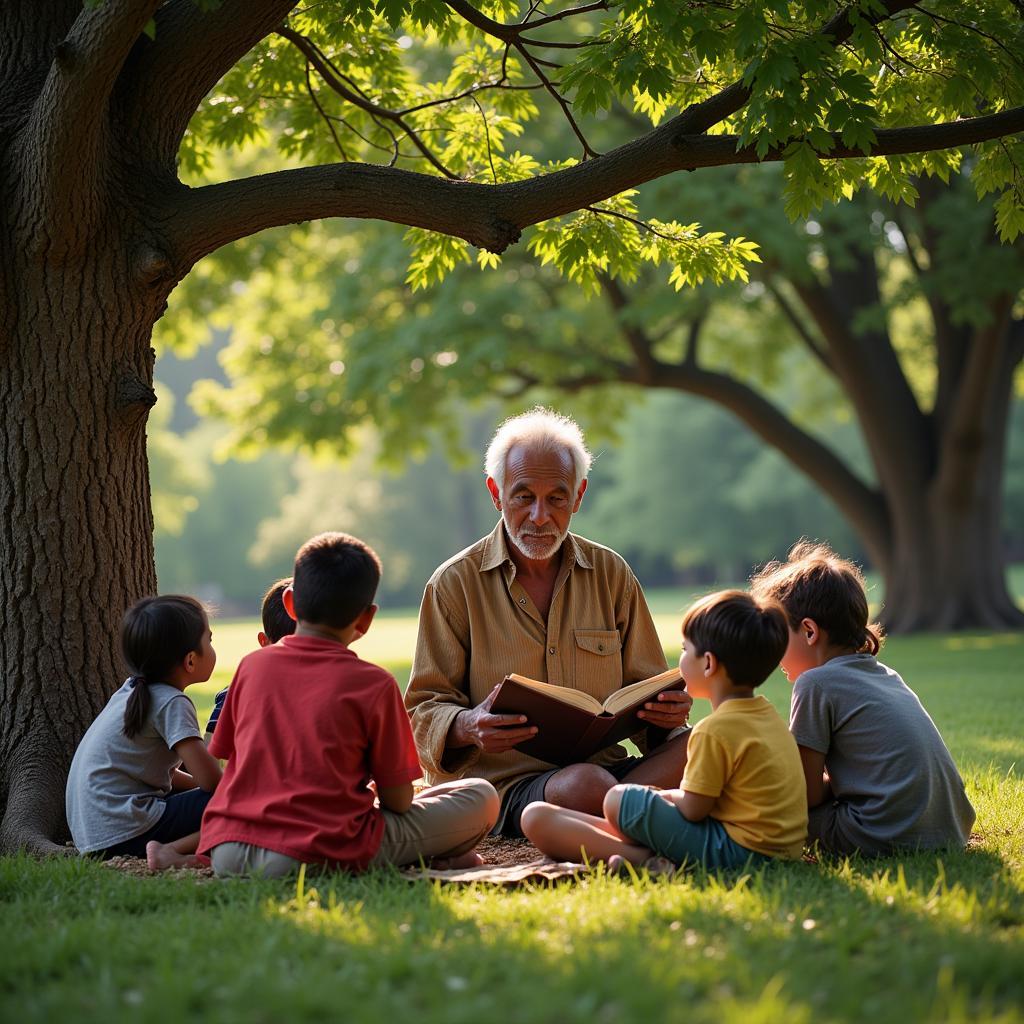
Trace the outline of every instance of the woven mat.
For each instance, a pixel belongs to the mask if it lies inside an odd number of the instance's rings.
[[[497,837],[487,837],[477,846],[477,851],[484,859],[484,863],[476,868],[453,870],[422,869],[410,867],[401,871],[402,876],[411,881],[438,881],[455,884],[485,883],[511,887],[530,882],[561,880],[579,877],[589,869],[583,864],[567,862],[557,862],[543,856],[538,849],[524,839],[509,839]]]
[[[469,884],[484,883],[512,887],[535,882],[575,879],[590,870],[586,865],[568,862],[555,862],[545,857],[529,863],[509,866],[498,866],[491,864],[484,864],[474,868],[458,870],[446,870],[407,868],[401,871],[402,876],[411,881],[437,881],[453,884]]]

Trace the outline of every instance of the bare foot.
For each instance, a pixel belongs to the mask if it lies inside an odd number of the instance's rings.
[[[474,851],[452,857],[431,859],[430,868],[437,870],[461,870],[481,866],[484,862],[483,858]]]
[[[156,841],[151,841],[146,844],[146,858],[149,869],[153,871],[161,871],[175,867],[197,867],[202,865],[199,859],[195,854],[181,854],[170,844],[162,844]]]
[[[665,857],[657,856],[648,857],[639,865],[633,865],[625,858],[618,854],[614,854],[606,861],[606,870],[609,875],[625,877],[636,877],[641,869],[645,869],[652,878],[672,878],[678,870],[677,865]]]

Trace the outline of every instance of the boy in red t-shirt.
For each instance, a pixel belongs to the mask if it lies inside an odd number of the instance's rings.
[[[280,878],[305,864],[356,871],[374,865],[433,861],[434,866],[463,867],[481,863],[473,848],[496,823],[499,804],[494,788],[484,780],[463,780],[434,787],[414,797],[413,783],[421,771],[406,710],[395,679],[382,668],[360,660],[348,646],[367,632],[377,609],[373,602],[380,575],[380,559],[363,541],[341,533],[325,533],[311,539],[297,553],[293,585],[284,594],[285,609],[297,620],[296,633],[246,656],[238,667],[209,749],[227,762],[222,781],[203,818],[199,849],[210,856],[216,875],[258,874]]]

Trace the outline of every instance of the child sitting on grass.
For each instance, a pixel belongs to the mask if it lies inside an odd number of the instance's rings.
[[[862,574],[854,564],[835,555],[827,545],[801,541],[790,551],[787,563],[772,562],[752,579],[753,593],[781,602],[789,621],[789,641],[781,665],[793,687],[790,722],[802,759],[810,814],[809,835],[822,849],[833,854],[880,856],[900,850],[966,845],[975,816],[956,766],[935,725],[918,699],[896,672],[876,660],[883,639],[879,625],[868,623],[868,606]]]
[[[664,857],[673,864],[701,864],[711,868],[734,868],[775,858],[800,858],[806,834],[807,818],[800,761],[794,740],[768,699],[753,692],[778,665],[787,643],[785,613],[772,601],[756,600],[745,592],[734,590],[712,594],[695,603],[684,615],[680,671],[690,695],[711,700],[712,714],[694,726],[688,742],[688,758],[680,789],[662,791],[637,785],[617,785],[605,797],[602,818],[540,802],[528,805],[522,816],[523,833],[543,852],[558,859],[606,859],[614,869],[623,861],[665,870]]]
[[[292,583],[291,576],[275,581],[267,591],[262,599],[261,612],[263,630],[258,632],[257,638],[260,648],[277,642],[284,636],[292,634],[295,630],[295,620],[288,615],[283,603],[283,593]],[[227,686],[216,693],[214,700],[214,705],[207,723],[204,739],[209,744],[216,727],[228,691]]]
[[[227,762],[223,783],[204,815],[200,849],[209,855],[216,875],[258,874],[278,878],[306,865],[356,870],[379,864],[408,864],[439,857],[444,867],[465,867],[481,862],[473,850],[497,820],[498,799],[492,785],[479,779],[448,783],[414,796],[413,782],[422,774],[408,718],[396,680],[382,668],[360,660],[349,645],[368,631],[376,610],[373,602],[380,575],[380,560],[366,544],[345,534],[327,533],[309,540],[297,553],[293,587],[284,591],[284,606],[297,621],[296,633],[244,657],[231,684],[209,751]],[[374,781],[379,804],[369,785]]]
[[[154,855],[163,848],[172,852],[175,863],[193,865],[203,811],[221,777],[221,767],[203,743],[194,704],[183,692],[188,686],[208,680],[217,660],[204,607],[191,597],[170,595],[141,599],[124,616],[121,635],[123,655],[132,675],[113,695],[83,737],[73,758],[66,789],[66,814],[75,844],[81,853],[99,853],[105,858],[117,855],[146,856],[152,869],[164,867]],[[178,769],[183,762],[188,774]]]

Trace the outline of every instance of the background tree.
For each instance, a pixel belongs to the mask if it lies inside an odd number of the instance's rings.
[[[300,11],[284,0],[11,0],[0,8],[0,148],[0,397],[7,412],[0,436],[0,598],[5,609],[0,664],[0,848],[50,849],[63,832],[63,783],[71,749],[118,679],[117,623],[125,604],[155,587],[145,436],[146,414],[153,403],[151,331],[174,287],[196,263],[222,246],[267,227],[324,217],[378,218],[456,236],[492,253],[507,249],[527,226],[606,201],[618,227],[595,230],[586,216],[541,233],[540,250],[577,278],[614,257],[620,273],[643,258],[669,260],[681,277],[739,274],[750,250],[669,222],[641,239],[621,192],[676,170],[759,160],[785,160],[793,197],[824,198],[864,184],[899,188],[923,160],[885,158],[1000,138],[1023,128],[1020,10],[1012,3],[805,3],[762,2],[692,7],[660,2],[523,8],[498,0],[479,10],[463,0],[325,0]],[[265,175],[189,188],[178,177],[178,161],[196,170],[211,144],[272,131],[292,165]],[[501,147],[539,111],[535,95],[565,119],[570,147],[555,167]],[[584,119],[621,97],[660,123],[598,158]],[[983,151],[984,187],[999,189],[998,224],[1007,238],[1020,230],[1024,205],[1013,180],[1020,154],[1009,145]],[[423,273],[451,258],[451,247],[430,237],[418,245]]]
[[[326,528],[348,530],[370,541],[385,562],[378,601],[383,609],[416,609],[427,578],[442,558],[470,544],[494,525],[495,513],[483,484],[482,453],[502,411],[496,402],[469,416],[462,407],[456,415],[467,457],[453,466],[449,445],[436,438],[426,457],[408,456],[390,466],[379,465],[380,435],[371,427],[360,428],[352,455],[344,460],[268,450],[253,458],[222,458],[223,429],[209,422],[176,434],[150,428],[150,448],[187,450],[189,466],[204,482],[188,494],[188,509],[175,493],[176,467],[165,459],[151,460],[156,527],[156,564],[162,591],[195,593],[214,603],[217,617],[255,614],[260,596],[270,580],[290,572],[296,548],[312,534]],[[796,532],[828,538],[844,553],[863,558],[862,547],[835,509],[815,487],[725,411],[690,395],[661,391],[638,396],[625,411],[613,442],[595,426],[589,433],[597,455],[591,487],[573,528],[624,553],[645,587],[700,588],[742,580],[754,564],[785,552]],[[831,443],[847,449],[854,428],[836,418],[816,426]],[[1024,517],[1024,493],[1013,497],[1008,513]],[[573,412],[574,398],[565,397],[562,406]],[[1024,444],[1024,417],[1015,442]],[[174,502],[169,520],[162,513]]]
[[[499,276],[457,271],[439,292],[420,298],[404,289],[396,251],[350,237],[297,304],[281,299],[276,270],[254,271],[244,292],[218,312],[235,330],[225,361],[236,383],[202,388],[207,409],[243,425],[238,441],[304,442],[346,451],[346,430],[365,420],[380,423],[388,451],[403,453],[430,435],[423,429],[458,415],[460,397],[489,401],[497,394],[522,402],[597,389],[590,402],[595,426],[609,421],[610,384],[684,391],[724,406],[811,478],[840,509],[886,583],[888,625],[895,630],[1014,626],[1024,618],[1006,592],[1002,515],[1003,475],[1014,374],[1024,352],[1024,252],[1019,244],[1001,244],[993,234],[991,204],[978,203],[953,151],[940,177],[916,179],[913,209],[869,193],[791,225],[781,210],[779,176],[773,168],[722,169],[693,184],[684,200],[650,189],[644,211],[675,210],[729,225],[763,241],[754,284],[677,292],[647,272],[631,285],[604,273],[593,277],[600,301],[588,303],[586,289],[522,260],[507,259]],[[862,444],[843,452],[817,429],[821,410],[837,404],[858,422]],[[284,266],[303,264],[324,243],[314,234],[278,239]],[[200,304],[217,299],[201,274],[187,284],[185,295]],[[708,439],[679,433],[678,445],[692,449]],[[650,523],[642,532],[652,546],[663,542]],[[292,372],[297,354],[305,372]]]

